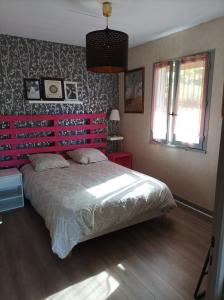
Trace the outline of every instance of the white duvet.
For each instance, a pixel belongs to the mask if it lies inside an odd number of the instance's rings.
[[[109,161],[105,161],[86,165],[81,165],[69,160],[70,167],[36,172],[30,164],[26,165],[21,168],[23,175],[25,197],[29,199],[36,210],[44,219],[51,236],[52,242],[52,250],[61,258],[65,258],[76,244],[92,235],[97,234],[106,230],[111,230],[120,224],[129,222],[147,212],[160,209],[161,214],[168,211],[176,206],[175,202],[169,189],[165,184],[153,178],[123,167]]]

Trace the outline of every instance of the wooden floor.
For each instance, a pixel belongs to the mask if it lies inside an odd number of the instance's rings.
[[[60,260],[50,251],[50,238],[42,220],[36,213],[30,205],[3,216],[4,223],[0,227],[0,300],[6,300],[17,299],[21,300],[44,299],[52,300],[77,299],[85,300],[124,299],[149,300],[153,299],[166,300],[193,299],[194,290],[207,252],[210,239],[211,225],[207,220],[199,217],[185,208],[178,208],[166,217],[146,222],[81,244],[75,247],[71,256],[64,260]]]

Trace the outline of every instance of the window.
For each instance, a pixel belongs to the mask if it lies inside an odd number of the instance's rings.
[[[206,150],[206,139],[208,123],[208,106],[210,95],[209,89],[210,83],[211,56],[212,52],[206,52],[206,53],[189,56],[163,62],[155,63],[153,71],[153,86],[152,109],[152,115],[151,132],[153,141],[169,145],[202,150]]]

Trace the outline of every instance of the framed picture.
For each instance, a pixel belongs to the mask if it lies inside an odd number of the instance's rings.
[[[53,78],[41,78],[42,94],[43,99],[46,100],[64,100],[64,92],[63,79]]]
[[[78,101],[78,97],[77,82],[64,81],[65,98],[66,100],[73,101]]]
[[[145,69],[144,67],[136,69],[125,72],[124,79],[124,112],[127,113],[143,113],[144,111],[144,75]]]
[[[39,79],[29,79],[25,78],[24,81],[24,89],[25,99],[28,100],[40,100],[41,98],[40,81]]]

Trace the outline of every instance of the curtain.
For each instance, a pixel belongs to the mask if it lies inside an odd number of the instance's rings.
[[[159,63],[154,64],[153,79],[153,85],[152,108],[152,124],[151,129],[152,127],[153,140],[166,140],[167,132],[168,110],[169,85],[170,66],[170,62],[165,62]]]

